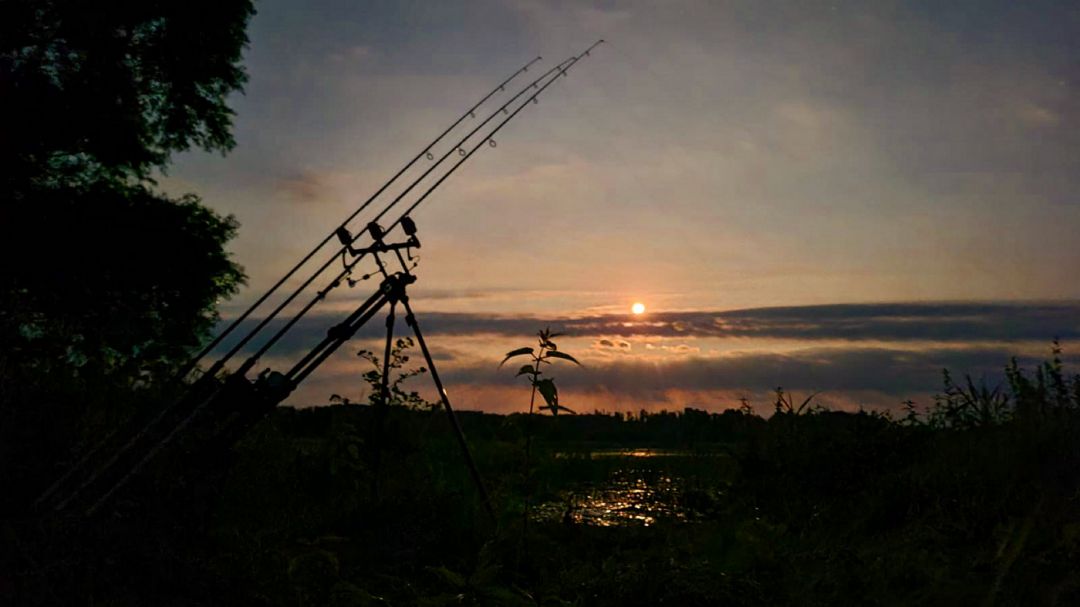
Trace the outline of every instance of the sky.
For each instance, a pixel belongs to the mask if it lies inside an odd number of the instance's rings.
[[[180,156],[160,183],[169,193],[197,192],[211,208],[236,216],[242,227],[230,250],[249,275],[249,286],[221,309],[232,319],[471,104],[534,56],[545,57],[448,137],[453,141],[538,74],[601,38],[607,41],[546,90],[414,212],[422,247],[411,297],[456,407],[504,412],[527,409],[528,385],[498,364],[506,350],[531,344],[535,331],[549,325],[568,333],[559,345],[585,364],[553,369],[565,405],[585,411],[732,407],[744,396],[764,412],[777,386],[839,409],[895,407],[908,397],[926,405],[940,388],[942,367],[994,384],[1011,355],[1030,365],[1048,356],[1052,337],[1061,337],[1069,365],[1077,362],[1080,310],[1080,193],[1080,5],[1068,2],[569,2],[538,0],[455,2],[259,2],[244,62],[250,77],[244,94],[232,97],[237,145],[228,156],[192,152]],[[379,349],[383,322],[374,322],[298,388],[289,404],[325,404],[332,393],[364,399],[358,348]],[[370,293],[371,281],[335,291],[259,364],[284,369]],[[424,160],[372,208],[382,207],[432,163]],[[645,303],[645,315],[630,314],[634,302]],[[423,377],[414,387],[431,396]]]

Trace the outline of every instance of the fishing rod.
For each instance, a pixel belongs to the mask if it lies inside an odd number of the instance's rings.
[[[192,394],[173,405],[180,406],[184,410],[170,411],[170,418],[177,423],[168,422],[171,429],[165,431],[162,437],[155,428],[165,417],[165,411],[139,432],[116,453],[62,501],[55,509],[62,509],[86,489],[93,485],[108,481],[102,477],[116,476],[111,471],[121,473],[108,487],[105,494],[96,499],[91,507],[93,512],[133,475],[137,473],[149,460],[185,428],[201,412],[222,396],[219,388],[215,387],[205,394]],[[601,40],[591,46],[583,54],[571,58],[561,63],[527,86],[474,129],[440,159],[436,166],[447,158],[454,151],[458,151],[461,158],[416,201],[410,206],[408,211],[396,220],[392,226],[404,225],[407,232],[410,221],[406,215],[414,209],[480,148],[485,143],[492,143],[494,135],[519,114],[529,102],[536,103],[538,97],[545,90],[560,76],[565,76],[568,69],[603,41]],[[330,285],[323,290],[280,331],[239,369],[231,374],[222,387],[248,385],[246,381],[241,381],[244,375],[265,352],[306,313],[331,290],[340,284],[340,280],[346,276],[363,258],[362,254],[350,263],[346,264],[346,270],[337,276]],[[275,316],[317,277],[340,255],[346,251],[356,253],[351,245],[366,231],[342,241],[346,246],[336,253],[295,292],[281,305],[274,312]],[[467,152],[462,147],[471,137],[501,112],[507,115],[498,125]],[[377,294],[372,297],[378,301],[372,302],[373,308],[369,308],[356,321],[350,335],[370,318],[380,305],[379,301],[386,301]],[[506,109],[531,88],[536,88],[535,92],[510,113]],[[362,253],[395,250],[403,267],[407,267],[398,249],[371,247]],[[389,204],[378,216],[381,217],[403,198],[407,191]],[[245,343],[263,328],[268,320],[262,323],[244,339]],[[434,166],[409,186],[410,190],[434,170]],[[312,371],[326,357],[320,352],[318,362],[308,368],[304,376]],[[225,359],[216,364],[204,377],[212,377]],[[150,448],[148,452],[138,448],[141,453],[126,453],[136,448],[140,444]],[[283,399],[292,389],[273,397],[274,404]],[[332,339],[334,343],[330,350],[336,349],[344,340]],[[556,72],[559,73],[541,84],[544,78]],[[118,465],[124,465],[126,472],[121,470],[113,470]],[[239,347],[230,352],[227,357],[234,355]],[[154,433],[158,435],[157,439],[153,438]],[[345,227],[341,226],[336,234]]]
[[[555,77],[538,90],[495,128],[485,139],[479,143],[463,157],[445,174],[438,180],[418,199],[403,212],[386,230],[387,232],[400,224],[414,210],[451,174],[486,142],[490,144],[494,143],[493,136],[531,102],[536,102],[540,93],[554,82],[559,77]],[[580,55],[573,57],[566,66],[561,69],[559,76],[567,77],[567,71],[583,57],[588,56],[595,47],[605,42],[602,38],[596,42]],[[376,222],[393,207],[393,203],[375,217]]]
[[[423,157],[432,160],[431,149],[468,117],[475,117],[476,110],[498,92],[505,91],[505,86],[521,74],[526,72],[535,63],[541,60],[542,56],[537,56],[512,74],[475,103],[401,168],[373,194],[323,239],[291,269],[198,353],[183,367],[178,376],[182,378],[192,371],[204,357],[215,348],[290,278],[333,238],[337,230],[345,227],[402,175]]]
[[[431,150],[467,118],[476,116],[475,111],[496,94],[505,90],[506,85],[528,70],[532,65],[541,60],[542,56],[537,56],[501,82],[470,107],[428,144],[354,211],[334,230],[325,237],[293,267],[199,352],[185,364],[173,378],[174,382],[181,381],[215,348],[242,323],[334,237],[338,230],[344,228],[422,158],[432,159]],[[111,434],[85,454],[46,490],[35,502],[35,506],[47,499],[84,466],[111,440],[115,438],[115,432]],[[143,429],[134,431],[137,438],[150,427],[160,422],[176,403],[172,404],[153,416],[136,424]],[[223,366],[225,361],[236,352],[231,352],[229,356],[215,364],[203,377],[212,378]],[[280,307],[273,314],[280,312]]]
[[[173,435],[205,407],[218,389],[204,384],[213,379],[230,359],[301,293],[337,259],[348,247],[343,247],[335,253],[298,288],[281,303],[237,344],[211,367],[192,388],[188,394],[157,413],[153,418],[143,424],[127,439],[99,466],[95,466],[97,471],[84,481],[65,502],[69,501],[77,494],[94,482],[105,470],[114,466],[122,458],[124,453],[132,449],[139,443],[144,442],[159,432],[159,427],[166,423],[173,427],[173,420],[180,423],[170,431],[161,429],[166,435],[163,442],[168,442]],[[556,71],[563,68],[570,60],[567,60],[546,72],[521,90],[461,139],[445,154],[419,177],[412,182],[406,191],[395,200],[399,200],[445,161],[454,150],[461,150],[467,141],[501,112],[505,113],[509,106],[531,88]],[[42,503],[58,491],[65,482],[69,480],[78,469],[82,469],[96,453],[90,453],[64,475],[38,499],[36,503]],[[275,336],[274,340],[249,359],[232,375],[242,377],[255,363],[260,355],[282,336],[283,332]],[[278,288],[322,247],[319,246],[295,267],[274,288]],[[454,127],[452,126],[416,157],[428,155],[435,142],[441,140]],[[329,288],[319,293],[314,301],[304,308],[304,313],[327,294]],[[244,317],[248,316],[257,306],[269,296],[269,292],[244,313]],[[364,203],[365,208],[386,188],[385,184],[377,193]],[[232,332],[242,319],[235,320],[227,330]],[[213,348],[212,344],[199,356],[203,356]],[[343,223],[330,237],[346,227]],[[481,103],[493,95],[494,91],[487,95]],[[224,335],[219,335],[215,342],[219,343]],[[355,217],[363,207],[349,217]],[[524,71],[535,60],[520,70]],[[323,241],[322,245],[329,241],[328,237]],[[403,171],[393,177],[398,178]],[[455,168],[461,164],[460,160]],[[505,81],[500,87],[505,86]]]
[[[558,64],[524,87],[459,140],[457,144],[448,150],[391,202],[388,209],[406,196],[456,151],[462,156],[450,171],[455,170],[468,156],[462,147],[470,139],[501,113],[509,115],[508,108],[531,88],[537,88],[544,79],[559,71],[565,70],[574,58],[570,58]],[[286,307],[309,286],[363,234],[362,231],[357,237],[349,237],[349,243],[343,242],[343,246],[326,260],[318,269],[287,298],[283,301],[239,342],[235,345],[212,366],[208,374],[212,374],[218,370],[258,334]],[[237,371],[243,373],[250,369],[261,355],[273,345],[294,323],[290,322],[285,329],[274,336],[243,364]],[[319,292],[310,304],[304,307],[301,316],[325,297],[328,292],[338,285],[334,285]],[[334,282],[339,282],[348,272],[339,276]],[[440,184],[446,177],[445,175],[440,180]],[[485,139],[490,138],[490,133]]]
[[[302,258],[236,319],[188,361],[173,378],[174,381],[182,380],[227,337],[285,283],[333,238],[337,230],[346,227],[398,179],[422,158],[433,159],[431,151],[445,137],[467,118],[476,118],[476,110],[486,103],[488,99],[503,91],[511,81],[529,70],[531,66],[543,58],[539,55],[501,82],[468,109],[410,160],[344,220],[336,229],[331,231]],[[114,438],[111,432],[105,439],[89,451],[72,467],[55,481],[35,503],[47,498],[73,474],[83,467],[88,460]],[[205,374],[212,377],[222,365],[215,365],[212,371]],[[161,419],[161,415],[149,419],[146,423],[152,424]]]
[[[585,56],[589,56],[592,50],[605,40],[598,40],[585,51],[564,61],[533,83],[525,87],[521,93],[527,92],[531,88],[538,88],[535,92],[502,120],[496,127],[467,152],[458,147],[460,158],[454,165],[431,186],[403,213],[384,232],[388,232],[396,226],[440,185],[486,143],[494,141],[493,137],[531,102],[535,102],[540,94],[561,76],[566,76],[567,70]],[[244,371],[249,370],[255,362],[283,337],[290,329],[333,289],[340,285],[340,283],[366,255],[362,253],[350,262],[346,263],[344,269],[273,336],[256,351],[240,369]],[[373,221],[377,221],[392,209],[403,196],[399,196],[378,214]],[[340,251],[324,265],[311,279],[312,281],[340,255]],[[557,75],[539,87],[538,83],[546,76],[558,70]],[[504,108],[500,108],[489,117],[479,128],[496,116]],[[368,231],[364,231],[351,239],[353,243]],[[449,151],[440,161],[449,156]],[[519,94],[506,105],[512,102]]]

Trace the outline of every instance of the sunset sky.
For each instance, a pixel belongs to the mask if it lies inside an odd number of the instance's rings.
[[[263,2],[251,26],[246,95],[234,97],[236,148],[229,156],[185,153],[159,182],[169,193],[197,192],[211,208],[235,215],[242,226],[231,250],[249,275],[249,287],[221,309],[225,319],[236,315],[482,94],[536,55],[545,56],[530,78],[602,37],[608,41],[551,88],[453,176],[414,215],[423,247],[412,298],[457,408],[509,411],[527,408],[528,390],[497,362],[547,324],[570,334],[559,343],[586,366],[555,370],[566,405],[582,411],[735,406],[743,395],[765,411],[770,391],[780,385],[835,407],[888,407],[910,397],[925,405],[939,385],[942,366],[994,382],[1010,355],[1041,360],[1057,335],[1068,353],[1080,353],[1080,280],[1080,5],[1068,2],[566,2],[535,0],[484,2]],[[360,347],[374,348],[382,321],[347,346],[292,396],[292,405],[324,404],[332,393],[362,398]],[[285,367],[368,294],[363,286],[340,289],[259,366]],[[645,303],[645,314],[631,315],[634,302]],[[506,94],[480,109],[491,112]]]

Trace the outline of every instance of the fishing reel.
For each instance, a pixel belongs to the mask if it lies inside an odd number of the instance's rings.
[[[376,222],[371,222],[366,226],[364,231],[368,233],[373,242],[370,246],[363,248],[355,248],[353,244],[359,235],[354,236],[344,225],[340,227],[334,232],[340,243],[345,247],[342,253],[342,262],[346,270],[351,273],[352,265],[346,259],[346,254],[350,255],[355,258],[371,253],[375,258],[377,264],[382,268],[382,262],[379,257],[379,253],[396,252],[404,267],[406,260],[412,263],[406,268],[406,272],[417,266],[418,255],[414,255],[412,249],[421,247],[421,243],[416,235],[417,229],[415,222],[408,216],[404,216],[398,221],[408,238],[405,242],[389,244],[385,243],[386,230]],[[360,281],[347,277],[350,288]],[[360,280],[366,280],[370,278],[371,274],[364,274]],[[406,255],[401,257],[401,251]]]
[[[353,244],[359,235],[354,236],[345,226],[339,227],[335,232],[336,237],[350,255],[354,257],[370,254],[381,253],[400,250],[405,250],[409,259],[413,259],[411,248],[420,248],[421,244],[417,236],[417,228],[415,222],[410,218],[406,216],[400,219],[399,223],[405,233],[409,237],[405,242],[390,244],[386,244],[384,240],[387,231],[375,222],[371,222],[366,226],[364,231],[368,233],[373,240],[373,244],[364,248],[355,248]]]

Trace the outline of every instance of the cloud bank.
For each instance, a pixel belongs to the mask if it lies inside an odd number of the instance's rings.
[[[1000,303],[921,303],[855,304],[747,309],[743,310],[652,313],[645,318],[612,314],[542,318],[537,317],[433,312],[419,317],[446,383],[457,391],[463,388],[489,399],[521,382],[496,365],[502,353],[530,342],[537,328],[549,325],[567,334],[560,344],[586,363],[584,368],[565,366],[557,371],[561,388],[590,402],[622,403],[626,407],[673,405],[672,390],[689,395],[689,401],[731,406],[737,393],[760,396],[778,387],[808,391],[824,391],[839,401],[882,405],[917,396],[924,398],[940,387],[943,368],[995,384],[1003,380],[1002,370],[1013,356],[1029,367],[1048,357],[1052,338],[1060,338],[1065,345],[1067,365],[1080,361],[1068,348],[1080,337],[1080,303],[1062,302],[1025,305]],[[353,349],[375,345],[385,332],[383,322],[372,322],[315,376],[313,386],[301,388],[293,402],[326,402],[322,392],[348,393],[348,384],[355,385],[361,364],[352,357]],[[338,319],[323,312],[305,319],[271,352],[275,365],[298,358],[320,339]],[[479,402],[474,407],[500,409],[500,402]],[[405,335],[408,329],[399,321],[397,332]],[[711,395],[728,394],[724,404]]]

